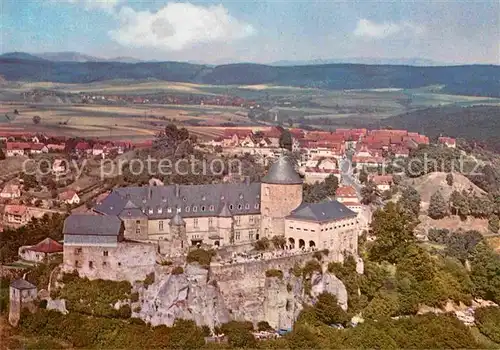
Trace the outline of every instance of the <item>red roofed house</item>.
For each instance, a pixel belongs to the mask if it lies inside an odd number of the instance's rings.
[[[27,223],[31,218],[28,209],[25,205],[6,205],[4,209],[4,222],[8,224],[15,225],[23,225]]]
[[[19,257],[24,260],[28,261],[37,262],[42,262],[46,259],[52,256],[63,253],[63,245],[56,241],[50,238],[47,238],[35,245],[31,246],[23,246],[19,248],[18,253]]]
[[[454,138],[448,137],[439,137],[438,140],[439,143],[446,146],[450,148],[456,148],[456,141]]]
[[[389,190],[390,190],[391,186],[393,183],[393,176],[391,175],[369,175],[368,180],[374,182],[377,187],[378,190],[382,192]]]
[[[253,132],[249,129],[244,129],[226,128],[224,131],[223,142],[223,146],[226,147],[231,147],[238,146],[240,142],[248,136],[252,136]]]
[[[46,153],[48,152],[48,148],[42,143],[33,143],[32,145],[31,143],[30,153],[33,154],[37,154]]]
[[[74,204],[78,204],[80,203],[80,199],[76,192],[73,190],[68,190],[59,194],[58,199],[63,202],[70,205]]]
[[[64,151],[66,146],[65,143],[57,144],[56,144],[51,143],[46,145],[49,151],[54,152],[62,152]]]
[[[7,142],[6,145],[6,157],[18,156],[22,156],[26,154],[26,152],[30,150],[31,148],[31,144],[27,142]]]
[[[336,192],[336,200],[342,203],[347,202],[357,202],[358,200],[357,193],[354,187],[350,186],[342,186],[338,188]]]
[[[7,199],[12,199],[19,198],[21,195],[20,185],[9,183],[5,185],[5,186],[0,193],[0,198]]]
[[[88,153],[92,152],[92,150],[90,146],[87,142],[79,142],[75,147],[76,152],[81,153]]]
[[[309,167],[306,167],[304,172],[305,178],[304,177],[305,183],[312,184],[313,184],[317,182],[323,182],[328,176],[333,175],[340,181],[340,171],[337,169],[322,169],[318,167],[313,168]]]

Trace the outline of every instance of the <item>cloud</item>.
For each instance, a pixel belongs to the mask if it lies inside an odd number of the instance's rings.
[[[410,22],[399,22],[401,23],[392,22],[376,23],[367,19],[360,19],[354,31],[354,35],[361,37],[377,39],[381,39],[398,34],[420,34],[424,31],[423,27],[415,25]]]
[[[222,5],[214,6],[200,6],[187,3],[170,3],[156,12],[142,11],[136,11],[129,7],[123,7],[116,15],[119,21],[119,28],[109,32],[110,37],[121,45],[137,47],[149,47],[172,51],[179,51],[193,44],[215,42],[226,42],[247,37],[255,33],[255,29],[250,25],[232,17]]]
[[[64,3],[79,4],[83,5],[88,9],[100,9],[111,10],[115,8],[123,0],[52,0],[52,1],[60,3]]]

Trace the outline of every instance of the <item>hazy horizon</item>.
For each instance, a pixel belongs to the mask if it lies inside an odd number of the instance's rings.
[[[3,0],[0,15],[1,52],[25,52],[34,54],[69,51],[102,58],[128,57],[146,61],[184,61],[211,64],[246,62],[269,64],[281,61],[347,60],[354,59],[390,60],[415,59],[433,62],[439,65],[474,64],[500,64],[500,2],[488,0],[470,3],[461,1],[371,2],[321,1],[313,2],[259,1],[255,2],[206,0],[187,2],[154,0],[145,2],[125,0]]]

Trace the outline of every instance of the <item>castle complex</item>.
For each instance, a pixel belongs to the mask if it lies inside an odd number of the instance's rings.
[[[194,185],[179,185],[117,188],[93,209],[101,216],[73,215],[68,218],[64,226],[65,242],[65,269],[85,269],[90,273],[95,267],[98,259],[99,265],[118,269],[127,263],[113,258],[113,251],[127,253],[123,246],[132,242],[150,243],[144,246],[157,247],[159,254],[180,255],[186,252],[190,246],[206,246],[217,247],[250,244],[264,237],[283,236],[286,240],[285,250],[327,249],[340,261],[345,252],[356,255],[359,229],[356,213],[337,201],[309,204],[302,201],[302,179],[285,157],[281,157],[273,164],[261,183]],[[142,266],[154,262],[156,249],[143,247],[135,262]],[[99,259],[91,257],[97,248]],[[145,258],[147,251],[151,251],[149,258]]]

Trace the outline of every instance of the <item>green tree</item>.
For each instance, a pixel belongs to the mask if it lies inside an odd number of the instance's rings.
[[[349,320],[346,312],[338,305],[337,298],[333,295],[329,293],[324,292],[318,296],[317,301],[314,305],[314,309],[317,315],[318,320],[323,323],[328,325],[340,323],[345,325]]]
[[[339,185],[339,183],[338,178],[334,175],[332,174],[327,177],[326,177],[324,181],[326,189],[328,196],[333,196],[335,195]]]
[[[448,173],[446,177],[446,181],[449,187],[450,185],[450,188],[453,184],[454,180],[453,175],[452,173]]]
[[[370,259],[377,262],[386,261],[393,263],[397,263],[404,255],[408,247],[415,242],[415,238],[413,234],[414,222],[402,211],[398,205],[390,202],[382,209],[377,210],[373,215],[372,226],[373,235],[376,237],[368,252]]]
[[[253,331],[253,326],[251,322],[245,322],[231,321],[222,325],[221,328],[224,334],[228,337],[228,341],[232,346],[242,348],[255,348],[257,343],[255,338],[251,332]]]
[[[500,344],[500,307],[488,306],[490,307],[485,307],[479,308],[475,310],[475,315],[476,324],[481,332],[482,333],[493,341]]]
[[[280,147],[286,149],[290,151],[292,151],[293,141],[291,133],[288,130],[284,129],[281,134],[279,139],[279,143]]]
[[[495,252],[491,247],[484,243],[480,243],[476,247],[471,259],[471,279],[474,285],[475,294],[483,298],[483,299],[492,300],[497,303],[500,303],[500,255]]]
[[[500,222],[499,218],[496,214],[492,214],[489,219],[488,223],[488,227],[491,232],[496,233],[499,231],[500,227]]]
[[[452,213],[456,215],[458,215],[463,218],[465,218],[470,214],[469,203],[469,202],[466,196],[457,191],[453,191],[451,195],[449,200]]]
[[[428,216],[434,219],[441,219],[445,217],[446,217],[448,211],[447,210],[447,205],[445,200],[443,196],[439,190],[438,190],[431,196],[428,211]]]
[[[3,149],[0,149],[0,160],[4,160],[6,157],[4,151],[3,153]]]
[[[359,179],[360,183],[365,184],[368,180],[368,173],[363,169],[362,169],[359,174]]]
[[[380,196],[380,194],[378,190],[376,185],[372,182],[370,181],[362,188],[361,192],[362,200],[361,198],[361,203],[367,205],[374,203],[375,203]]]
[[[407,187],[402,193],[401,197],[398,203],[403,211],[415,217],[418,217],[420,210],[421,199],[420,195],[416,189],[412,187]]]

